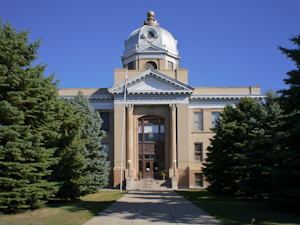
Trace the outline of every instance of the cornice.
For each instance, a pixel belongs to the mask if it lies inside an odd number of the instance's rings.
[[[263,99],[267,96],[263,94],[192,94],[190,97],[190,99],[196,100],[199,99],[240,99],[246,97],[252,98],[255,99]]]
[[[91,101],[112,101],[113,99],[114,98],[110,95],[84,95]],[[70,99],[74,98],[74,97],[78,95],[60,95],[59,98]]]

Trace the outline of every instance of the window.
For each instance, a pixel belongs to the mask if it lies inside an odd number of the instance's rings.
[[[194,131],[202,131],[203,129],[203,113],[201,112],[194,112]]]
[[[164,124],[164,119],[156,118],[141,118],[143,119],[139,119],[138,134],[139,143],[140,142],[163,142],[165,141]]]
[[[130,70],[134,70],[135,68],[135,62],[130,62],[128,65],[128,69]]]
[[[203,144],[201,143],[195,143],[194,146],[194,157],[195,155],[194,160],[197,161],[203,161]]]
[[[164,127],[164,125],[160,125],[160,141],[164,142],[165,140]]]
[[[109,131],[109,113],[102,113],[101,111],[100,115],[103,121],[101,129],[107,131]]]
[[[150,31],[149,33],[148,31],[147,38],[149,39],[153,39],[155,35],[154,34],[154,33]]]
[[[173,70],[173,63],[168,61],[168,70]]]
[[[144,131],[145,137],[144,141],[151,141],[158,142],[159,140],[159,125],[144,125]]]
[[[218,120],[220,119],[220,113],[218,112],[212,112],[211,115],[211,128],[215,128]]]
[[[194,178],[195,186],[196,187],[203,187],[203,174],[201,173],[196,173],[194,174],[195,178],[194,176],[195,180]]]
[[[157,67],[157,66],[155,62],[151,61],[150,61],[146,63],[145,66],[145,70],[151,69],[155,69],[156,71]]]
[[[109,160],[109,144],[102,144],[105,146],[103,150],[103,153],[104,151],[107,155],[107,160]]]

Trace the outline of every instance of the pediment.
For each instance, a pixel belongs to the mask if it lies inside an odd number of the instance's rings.
[[[161,51],[166,52],[166,50],[155,45],[151,44],[152,45],[142,48],[138,49],[137,52],[163,52]]]
[[[176,90],[180,90],[180,88],[178,87],[174,87],[173,85],[166,83],[163,82],[154,77],[150,76],[140,82],[128,87],[128,91],[159,91]]]
[[[185,84],[166,75],[154,70],[148,70],[127,80],[127,90],[128,94],[192,94],[195,89]],[[121,94],[124,89],[125,82],[116,85],[108,89],[109,93],[116,94]]]

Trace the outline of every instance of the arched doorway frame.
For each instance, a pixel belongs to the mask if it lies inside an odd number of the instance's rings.
[[[170,166],[170,129],[169,116],[165,114],[158,112],[153,111],[145,110],[136,115],[134,115],[134,157],[133,155],[134,161],[134,169],[135,173],[134,175],[134,179],[138,179],[137,175],[139,171],[139,161],[138,154],[139,156],[138,145],[138,120],[143,117],[148,116],[157,116],[162,117],[165,121],[165,168],[168,178],[168,174]]]

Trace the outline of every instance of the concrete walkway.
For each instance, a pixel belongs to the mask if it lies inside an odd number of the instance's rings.
[[[206,212],[193,204],[175,192],[173,191],[130,191],[116,202],[99,214],[87,222],[86,225],[107,224],[125,224],[144,225],[152,223],[161,224],[219,224],[217,225],[223,224],[217,220]]]

